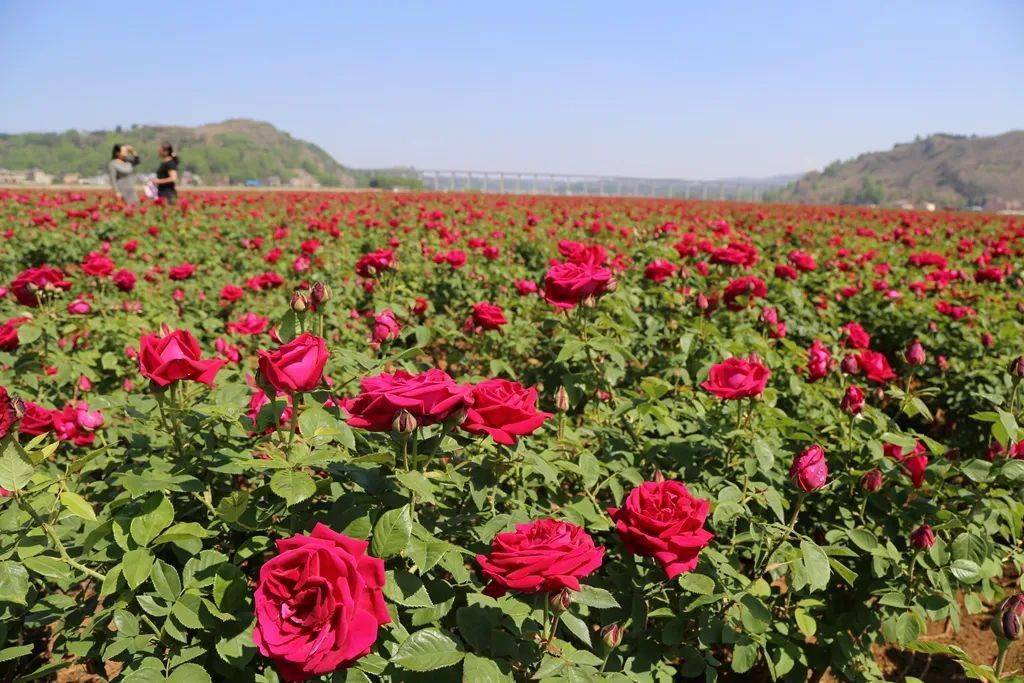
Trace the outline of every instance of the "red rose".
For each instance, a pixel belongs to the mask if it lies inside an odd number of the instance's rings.
[[[229,333],[243,335],[258,335],[264,333],[267,329],[269,325],[269,318],[249,312],[235,321],[227,322],[227,329]]]
[[[11,290],[18,302],[22,305],[36,308],[40,302],[37,292],[41,290],[50,291],[70,289],[71,283],[65,279],[61,269],[43,265],[35,268],[29,268],[21,272],[11,283]]]
[[[446,373],[438,369],[432,369],[417,375],[411,375],[401,370],[363,378],[359,395],[344,402],[344,408],[349,414],[348,424],[353,427],[379,432],[390,431],[396,415],[403,410],[412,415],[418,425],[423,426],[444,422],[465,408],[473,387],[458,384]]]
[[[480,302],[474,304],[472,313],[464,325],[465,330],[470,331],[475,329],[482,330],[497,330],[508,322],[501,307],[487,302]]]
[[[99,252],[90,252],[81,264],[82,271],[89,275],[100,277],[104,277],[111,274],[115,268],[115,264],[110,258]]]
[[[362,277],[371,278],[392,269],[394,262],[394,251],[391,249],[382,249],[362,255],[356,265],[356,271],[358,275]]]
[[[498,378],[493,378],[480,383],[474,386],[471,395],[471,404],[468,408],[466,418],[460,428],[474,434],[489,434],[496,443],[514,445],[518,436],[532,434],[552,415],[536,410],[537,392],[535,388],[525,388],[519,383]]]
[[[258,364],[262,378],[277,390],[286,393],[291,393],[314,390],[322,380],[323,369],[329,357],[329,352],[324,339],[306,332],[273,351],[257,351],[259,357]]]
[[[183,280],[191,278],[194,274],[196,270],[196,266],[189,263],[185,263],[172,267],[168,271],[168,275],[171,280]]]
[[[916,442],[914,449],[908,453],[904,453],[902,448],[895,444],[887,443],[883,445],[883,451],[886,456],[891,457],[901,463],[906,469],[915,488],[919,488],[924,484],[926,470],[929,460],[926,449],[920,442]]]
[[[932,547],[935,542],[935,534],[929,524],[923,524],[912,532],[910,538],[912,545],[919,550],[926,550]]]
[[[794,250],[789,253],[788,258],[791,264],[798,269],[805,272],[813,271],[817,269],[817,263],[812,255],[799,250]]]
[[[525,593],[552,592],[564,589],[581,590],[579,579],[587,576],[599,568],[603,562],[604,548],[595,546],[592,538],[584,529],[571,523],[547,519],[541,519],[529,523],[516,525],[515,531],[498,534],[493,538],[490,555],[477,555],[476,559],[484,575],[490,582],[484,592],[493,597],[499,597],[510,590]]]
[[[391,309],[386,309],[374,315],[372,331],[371,332],[371,342],[378,345],[398,338],[401,332],[401,325]]]
[[[0,350],[11,352],[17,350],[19,343],[19,338],[17,328],[22,324],[30,320],[26,317],[16,317],[7,320],[0,327]]]
[[[197,381],[212,386],[216,374],[226,361],[218,359],[203,360],[198,342],[189,331],[178,329],[160,336],[153,334],[144,335],[140,340],[140,346],[138,356],[141,374],[161,387],[165,387],[176,381],[185,380]]]
[[[385,577],[383,560],[366,555],[368,543],[335,532],[319,522],[310,535],[297,535],[277,541],[278,554],[261,566],[254,596],[256,623],[252,639],[261,653],[273,661],[278,672],[285,681],[302,681],[350,666],[359,658],[369,653],[378,636],[379,627],[391,621],[382,593]]]
[[[521,279],[515,281],[515,285],[517,292],[521,295],[526,295],[536,293],[538,289],[536,282],[531,280]]]
[[[582,243],[569,240],[560,240],[557,246],[559,253],[571,263],[596,267],[605,265],[607,261],[607,252],[604,247],[598,244],[586,245]]]
[[[0,438],[6,437],[10,433],[16,429],[19,418],[19,413],[22,412],[21,407],[16,405],[19,401],[10,397],[5,387],[0,386]]]
[[[25,435],[34,437],[52,431],[54,428],[52,412],[33,402],[24,401],[24,414],[19,425],[19,433]]]
[[[832,361],[831,351],[819,340],[814,340],[811,346],[808,350],[807,373],[809,382],[814,382],[826,376],[831,369]]]
[[[678,266],[664,259],[656,259],[650,263],[645,267],[644,274],[645,278],[654,282],[660,283],[673,276],[678,270]]]
[[[763,392],[772,372],[763,364],[758,356],[752,354],[746,359],[731,357],[711,367],[707,380],[701,384],[702,388],[722,399],[738,399],[757,396]]]
[[[841,409],[845,412],[851,415],[856,415],[862,412],[865,402],[865,397],[863,391],[855,385],[849,385],[841,402]]]
[[[853,322],[843,326],[843,332],[846,338],[845,342],[847,347],[857,349],[865,349],[869,348],[871,339],[870,336],[860,324]]]
[[[763,280],[755,276],[749,275],[734,279],[726,285],[723,294],[723,301],[730,310],[741,310],[745,304],[740,301],[741,297],[745,297],[746,304],[752,303],[754,298],[764,298],[767,293],[767,287]]]
[[[235,302],[241,299],[244,295],[244,290],[236,285],[230,284],[226,284],[221,290],[219,296],[222,305]]]
[[[869,349],[863,349],[856,356],[858,364],[861,370],[870,381],[880,384],[886,384],[896,377],[895,373],[892,369],[885,355],[879,352],[873,351]]]
[[[614,279],[611,271],[601,266],[571,262],[553,265],[545,274],[543,296],[550,304],[563,309],[571,309],[585,300],[598,297],[614,288]]]
[[[824,451],[818,444],[809,447],[795,457],[789,472],[790,479],[804,492],[810,492],[821,488],[827,483],[828,469]]]
[[[113,274],[113,281],[119,290],[127,292],[131,291],[135,288],[137,279],[135,274],[130,270],[122,268]]]
[[[629,492],[622,507],[608,509],[622,542],[630,553],[656,558],[670,580],[682,573],[692,571],[697,567],[699,551],[708,545],[713,536],[704,526],[710,507],[707,500],[693,497],[682,482],[668,480],[645,482]]]

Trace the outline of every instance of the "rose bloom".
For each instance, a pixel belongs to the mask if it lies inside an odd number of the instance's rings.
[[[385,581],[384,561],[366,554],[368,542],[340,534],[318,522],[310,535],[299,534],[276,542],[278,554],[261,566],[254,594],[256,622],[252,638],[260,653],[273,661],[278,672],[285,681],[302,681],[348,667],[361,657],[369,653],[378,636],[379,627],[391,621],[382,592]]]
[[[257,352],[259,357],[258,364],[262,379],[279,391],[290,393],[313,390],[320,384],[324,367],[329,357],[329,353],[325,340],[306,332],[272,351],[261,350]]]
[[[794,280],[798,278],[798,273],[796,269],[787,264],[777,264],[774,269],[774,274],[776,278],[787,280]]]
[[[789,476],[796,486],[805,492],[810,492],[821,488],[827,483],[828,469],[824,451],[819,445],[815,444],[807,448],[795,457],[789,472]]]
[[[69,290],[72,284],[64,279],[64,275],[60,269],[43,265],[35,268],[29,268],[21,272],[11,283],[10,288],[16,299],[22,306],[37,307],[40,302],[37,294],[38,290]]]
[[[596,546],[590,535],[582,528],[574,524],[550,519],[540,519],[528,523],[516,525],[515,531],[497,534],[492,541],[489,555],[478,554],[476,559],[489,583],[484,593],[492,597],[500,597],[508,591],[523,593],[554,592],[562,589],[581,590],[580,580],[601,567],[605,548]]]
[[[52,431],[54,427],[52,412],[33,402],[24,401],[24,413],[19,424],[19,433],[25,435],[33,437]]]
[[[0,438],[5,437],[16,430],[19,418],[19,411],[16,405],[17,399],[12,398],[8,393],[6,387],[0,386]]]
[[[800,271],[809,272],[817,269],[817,263],[812,255],[799,250],[794,250],[789,253],[788,258],[791,264]]]
[[[89,275],[99,277],[104,277],[111,274],[115,268],[115,264],[110,258],[103,254],[98,252],[90,252],[85,258],[81,265],[82,271]]]
[[[860,324],[852,322],[843,326],[843,332],[845,336],[845,343],[848,348],[861,349],[865,349],[869,348],[871,340],[870,336]]]
[[[538,396],[536,388],[525,388],[519,383],[495,377],[475,385],[472,390],[471,401],[461,428],[469,433],[490,435],[497,444],[514,445],[518,436],[528,435],[537,430],[552,415],[538,410],[536,406]]]
[[[572,262],[553,265],[545,274],[543,295],[546,301],[560,309],[571,309],[585,300],[599,297],[614,288],[614,279],[611,271],[604,267]]]
[[[31,319],[24,317],[16,317],[6,320],[0,327],[0,350],[11,352],[17,350],[19,343],[17,328]]]
[[[258,423],[259,417],[261,412],[264,407],[272,402],[266,392],[261,388],[257,386],[253,388],[253,393],[250,398],[247,415],[255,428]],[[291,421],[293,413],[293,402],[291,396],[277,391],[276,399],[285,399],[285,406],[276,422],[269,424],[264,431],[264,433],[271,433],[278,425],[287,424]]]
[[[185,263],[172,267],[168,271],[168,277],[172,280],[183,280],[191,278],[194,274],[196,270],[196,265],[188,263]]]
[[[713,536],[704,526],[710,507],[707,500],[693,497],[682,482],[668,480],[645,482],[629,492],[621,508],[608,509],[620,537],[628,552],[647,557],[654,557],[661,565],[668,579],[673,579],[681,573],[693,571],[697,567],[699,551],[708,545]]]
[[[754,298],[764,298],[767,294],[767,287],[763,280],[755,276],[749,275],[734,279],[726,285],[723,294],[723,301],[730,310],[741,310],[745,305],[739,300],[745,296],[747,304],[752,303]]]
[[[202,359],[199,343],[191,333],[182,329],[171,331],[165,331],[163,335],[148,334],[141,337],[138,355],[140,373],[162,388],[174,382],[184,380],[195,381],[211,386],[218,371],[227,361],[220,359]]]
[[[122,268],[115,273],[112,278],[114,283],[120,291],[129,292],[135,289],[137,280],[136,275],[130,270]]]
[[[77,446],[87,446],[92,444],[95,439],[94,428],[88,428],[98,423],[102,427],[103,420],[102,415],[97,411],[90,412],[84,404],[77,406],[68,404],[63,409],[53,411],[51,415],[54,429],[59,440],[64,441],[70,441]]]
[[[264,333],[267,329],[269,325],[269,318],[250,312],[248,312],[237,320],[233,321],[227,323],[227,329],[229,333],[241,335],[258,335]]]
[[[814,340],[808,351],[807,369],[809,382],[813,382],[823,378],[829,373],[832,363],[831,351],[819,340]]]
[[[230,283],[223,286],[218,295],[222,305],[233,303],[243,298],[245,291],[240,287]]]
[[[708,379],[701,384],[702,388],[722,399],[732,400],[758,396],[763,392],[771,375],[770,371],[756,354],[751,354],[747,359],[731,357],[711,367],[709,373]]]
[[[873,351],[869,349],[863,349],[856,356],[858,364],[861,370],[870,381],[879,384],[886,384],[896,377],[895,373],[892,369],[885,355],[879,352]]]
[[[515,281],[515,288],[520,295],[526,295],[536,293],[538,289],[537,283],[531,280],[521,279]]]
[[[901,463],[911,478],[914,488],[919,488],[924,484],[927,465],[929,460],[926,449],[921,443],[917,442],[913,450],[905,454],[899,445],[887,443],[883,444],[883,451],[885,455],[894,459]]]
[[[608,261],[606,248],[598,244],[588,245],[582,243],[569,240],[560,240],[557,246],[559,253],[570,262],[580,265],[597,266],[604,266]]]
[[[69,314],[74,315],[86,315],[92,312],[92,306],[86,299],[78,298],[68,304],[66,309]]]
[[[356,268],[356,273],[362,277],[371,278],[392,269],[394,265],[394,251],[391,249],[382,249],[365,254],[357,261]]]
[[[397,338],[401,331],[401,326],[391,309],[387,309],[374,315],[373,326],[371,332],[371,341],[376,344],[380,344],[384,342],[393,340]]]
[[[402,410],[409,412],[420,426],[442,423],[464,410],[472,392],[472,387],[458,384],[446,373],[438,369],[432,369],[415,376],[401,370],[363,378],[360,382],[361,393],[355,397],[345,400],[343,406],[350,416],[347,422],[351,427],[380,432],[390,431],[395,417]]]
[[[465,331],[470,331],[475,329],[489,331],[498,329],[509,322],[505,317],[503,309],[499,306],[488,302],[479,302],[474,305],[471,315],[467,319],[464,325]]]
[[[934,532],[929,524],[923,524],[911,533],[910,539],[913,546],[920,550],[926,550],[932,547],[935,542],[935,536]]]
[[[678,270],[678,266],[665,259],[656,259],[650,263],[645,267],[644,274],[645,278],[654,282],[659,283],[663,282],[674,275]]]
[[[840,406],[843,411],[851,415],[856,415],[862,412],[865,402],[865,397],[863,391],[855,385],[850,385],[847,388]]]

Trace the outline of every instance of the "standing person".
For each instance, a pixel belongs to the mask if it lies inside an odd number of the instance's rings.
[[[178,159],[174,152],[171,143],[161,143],[160,150],[161,163],[158,168],[154,182],[157,186],[158,198],[162,199],[169,204],[173,204],[177,201],[176,183],[178,179]]]
[[[128,206],[133,206],[139,202],[134,186],[134,167],[140,160],[131,145],[115,144],[113,147],[111,160],[108,164],[108,171],[115,194]]]

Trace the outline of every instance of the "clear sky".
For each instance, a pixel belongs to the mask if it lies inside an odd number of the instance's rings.
[[[871,0],[840,2],[583,2],[548,0],[541,2],[209,2],[205,0],[75,2],[0,0],[0,132],[108,128],[135,123],[198,124],[242,116],[266,120],[295,135],[318,143],[344,164],[359,166],[414,165],[421,168],[595,173],[690,178],[768,175],[803,171],[932,132],[991,134],[1024,127],[1024,2]]]

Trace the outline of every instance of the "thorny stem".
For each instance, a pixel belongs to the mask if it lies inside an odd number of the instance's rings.
[[[795,528],[796,522],[803,503],[806,497],[805,493],[801,492],[799,495],[791,513],[785,532],[777,539],[774,545],[770,550],[758,564],[758,567],[753,574],[759,578],[764,572],[763,568],[768,566],[772,557],[778,550],[784,541],[789,538]]]
[[[106,575],[91,569],[71,558],[62,542],[51,525],[43,521],[29,503],[22,498],[18,491],[14,491],[14,496],[19,507],[28,513],[35,523],[41,527],[53,543],[62,560],[72,567],[87,575],[100,581],[106,581]]]

